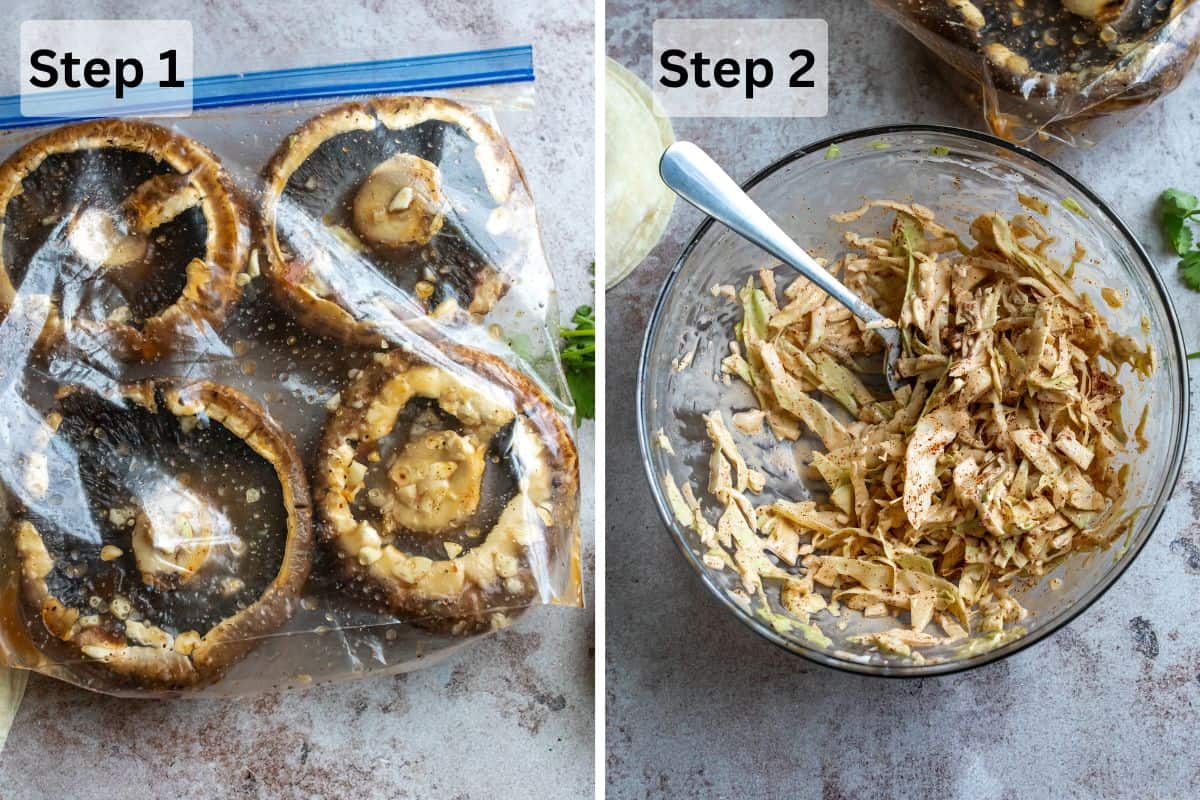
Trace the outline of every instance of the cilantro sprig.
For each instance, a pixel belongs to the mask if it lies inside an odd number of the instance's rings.
[[[575,311],[571,320],[573,327],[560,327],[560,335],[562,339],[561,356],[565,374],[576,410],[576,425],[583,419],[595,419],[596,322],[593,307],[580,305]]]
[[[1191,289],[1200,291],[1200,249],[1196,248],[1195,234],[1191,226],[1192,221],[1200,220],[1200,199],[1194,195],[1175,188],[1169,188],[1160,195],[1161,223],[1163,232],[1170,245],[1181,258],[1178,265],[1181,280]]]
[[[1175,252],[1181,257],[1178,266],[1180,277],[1184,284],[1193,290],[1200,291],[1200,248],[1196,247],[1195,235],[1190,224],[1195,220],[1200,220],[1200,200],[1197,196],[1175,188],[1169,188],[1160,195],[1161,224],[1164,235]],[[1200,358],[1200,351],[1186,354],[1188,359]]]

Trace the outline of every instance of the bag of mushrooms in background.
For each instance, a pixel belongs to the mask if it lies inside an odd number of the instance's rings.
[[[972,106],[981,108],[989,129],[998,136],[1029,145],[1053,141],[1072,146],[1088,146],[1131,119],[1153,101],[1173,90],[1185,78],[1200,52],[1200,4],[1192,0],[874,0],[877,4],[939,57],[951,81]]]
[[[529,47],[463,55],[452,78],[425,72],[416,94],[279,102],[162,121],[109,119],[49,125],[0,133],[0,478],[5,496],[0,552],[0,664],[37,671],[95,690],[122,695],[234,694],[420,666],[510,622],[535,603],[580,604],[577,461],[557,348],[557,308],[529,187],[490,109],[446,88],[480,83],[482,73],[503,67],[511,86],[489,89],[488,99],[528,100],[533,74]],[[311,69],[286,73],[295,97],[312,98]],[[405,76],[404,60],[370,65],[375,81]]]

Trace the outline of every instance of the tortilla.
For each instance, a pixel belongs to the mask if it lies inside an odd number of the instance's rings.
[[[632,73],[610,58],[607,62],[606,98],[606,165],[605,169],[606,213],[606,286],[611,288],[638,266],[662,237],[674,206],[675,196],[661,181],[658,174],[658,161],[662,153],[675,139],[670,122],[646,85]]]

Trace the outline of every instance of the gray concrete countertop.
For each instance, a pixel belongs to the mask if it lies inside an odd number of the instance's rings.
[[[440,666],[411,674],[228,701],[133,702],[94,695],[35,675],[0,761],[0,797],[4,800],[147,797],[278,798],[309,797],[408,798],[590,797],[593,783],[593,616],[590,609],[541,608]],[[0,38],[0,79],[3,93],[15,92],[19,21],[28,18],[156,18],[193,20],[197,75],[393,55],[434,46],[454,49],[533,42],[537,72],[536,109],[504,116],[505,129],[526,169],[540,211],[545,242],[558,280],[562,316],[592,299],[589,266],[593,259],[593,4],[588,0],[547,4],[426,0],[413,3],[350,2],[267,4],[246,1],[215,4],[174,2],[8,3],[6,31]],[[583,476],[587,602],[591,604],[593,427],[589,422],[578,435]]]
[[[837,673],[780,651],[746,629],[712,599],[673,546],[652,504],[635,444],[633,385],[639,347],[660,283],[702,217],[680,203],[663,242],[633,275],[608,295],[607,668],[608,797],[612,798],[859,798],[1195,797],[1200,779],[1200,545],[1200,461],[1196,436],[1168,512],[1136,563],[1104,598],[1067,628],[1013,658],[941,680],[882,680]],[[753,4],[756,17],[825,17],[829,23],[833,83],[828,118],[784,120],[676,120],[676,135],[702,144],[741,181],[789,150],[838,131],[880,123],[927,122],[982,127],[979,113],[961,109],[918,44],[865,2],[770,1]],[[1193,74],[1185,86],[1090,152],[1055,154],[1054,160],[1089,183],[1129,222],[1156,257],[1185,323],[1190,350],[1200,345],[1200,295],[1186,290],[1174,276],[1174,262],[1162,247],[1152,212],[1157,194],[1169,185],[1200,191],[1200,157],[1195,150],[1200,77]],[[749,4],[737,2],[636,2],[612,0],[607,19],[608,54],[649,78],[652,22],[656,17],[735,17],[749,14]]]

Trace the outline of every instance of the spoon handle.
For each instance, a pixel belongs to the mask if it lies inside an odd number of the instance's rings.
[[[771,220],[765,212],[700,148],[689,142],[677,142],[669,147],[661,157],[659,171],[664,183],[686,201],[793,268],[837,300],[865,322],[876,322],[885,318],[816,262]]]

